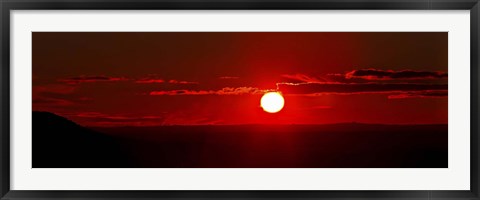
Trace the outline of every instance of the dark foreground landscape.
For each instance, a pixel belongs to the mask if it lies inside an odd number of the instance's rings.
[[[62,117],[46,112],[33,112],[33,168],[40,168],[176,168],[180,167],[185,168],[444,168],[448,167],[448,125],[378,125],[350,123],[346,124],[316,125],[234,125],[134,127],[96,128],[88,128],[82,127]]]

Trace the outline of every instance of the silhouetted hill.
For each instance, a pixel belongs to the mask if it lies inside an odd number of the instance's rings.
[[[82,168],[85,167],[128,167],[126,158],[117,142],[113,137],[94,131],[88,129],[78,125],[70,120],[48,112],[33,112],[32,117],[33,128],[32,133],[33,145],[32,143],[33,153],[33,168],[53,168],[76,167]]]

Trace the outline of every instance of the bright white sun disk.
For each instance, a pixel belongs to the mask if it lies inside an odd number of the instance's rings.
[[[282,95],[278,92],[267,92],[269,93],[265,93],[261,99],[260,103],[263,110],[269,113],[276,113],[280,111],[284,106],[284,99]]]

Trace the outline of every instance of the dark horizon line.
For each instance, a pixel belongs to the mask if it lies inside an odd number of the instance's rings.
[[[255,123],[233,124],[193,124],[189,125],[181,124],[152,125],[134,126],[136,125],[103,126],[89,126],[83,125],[69,118],[50,111],[33,111],[32,109],[32,113],[37,112],[50,113],[57,116],[64,118],[80,126],[88,128],[134,128],[157,127],[178,127],[207,126],[270,126],[274,125],[279,126],[313,126],[344,125],[372,125],[395,126],[413,126],[444,125],[448,125],[448,123],[420,123],[416,124],[412,123],[365,123],[353,121],[348,122],[328,123],[320,123],[316,124],[308,123],[288,123],[290,124],[284,123]]]
[[[440,123],[424,124],[426,123],[418,124],[396,124],[390,123],[392,124],[371,123],[349,122],[341,122],[337,123],[333,123],[315,124],[294,124],[296,123],[288,124],[277,124],[273,123],[267,124],[268,123],[256,124],[252,123],[248,124],[202,124],[182,125],[178,124],[168,125],[156,125],[134,126],[83,126],[89,128],[145,128],[150,127],[148,128],[161,127],[195,127],[218,126],[274,126],[272,125],[279,126],[318,126],[341,125],[366,125],[371,126],[375,125],[386,126],[448,126],[448,123]]]

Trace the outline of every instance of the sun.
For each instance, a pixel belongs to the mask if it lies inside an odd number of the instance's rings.
[[[278,92],[268,92],[263,95],[260,101],[261,106],[265,112],[272,113],[276,113],[280,111],[284,106],[284,99],[282,95]]]

